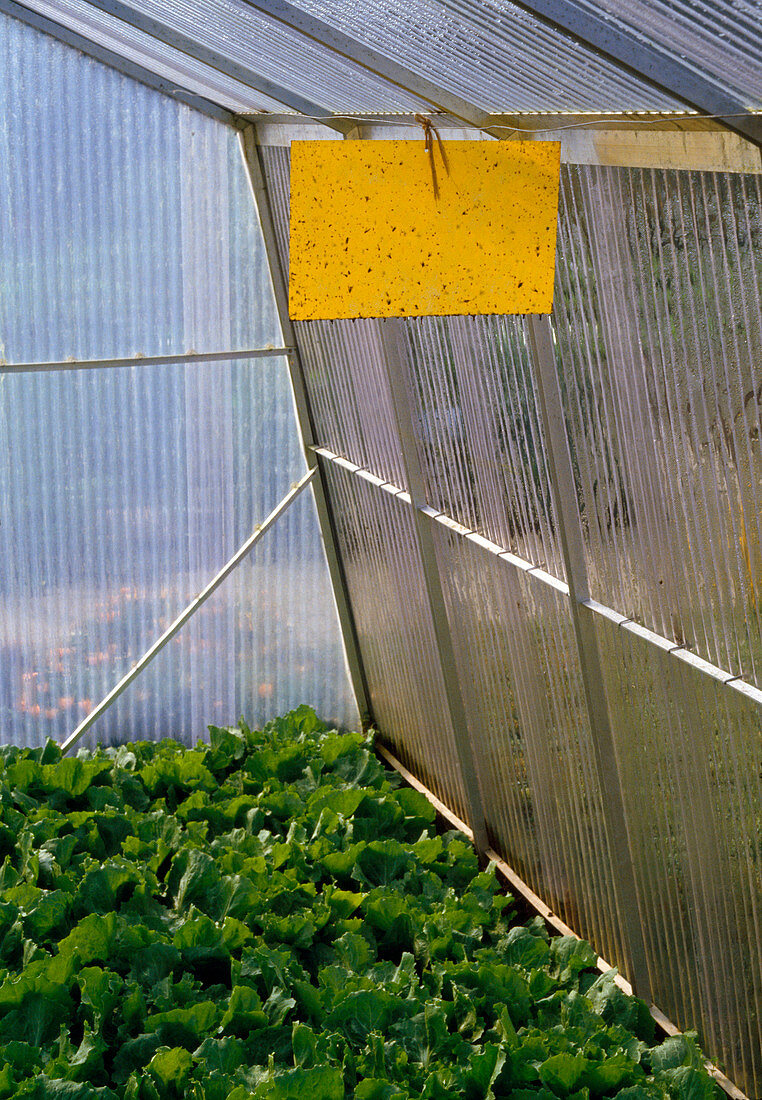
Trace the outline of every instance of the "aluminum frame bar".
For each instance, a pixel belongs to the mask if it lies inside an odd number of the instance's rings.
[[[0,0],[0,11],[114,69],[150,88],[169,96],[174,100],[230,126],[237,127],[237,115],[232,111],[130,60],[85,36],[15,0]]]
[[[613,881],[618,914],[628,950],[632,984],[639,996],[651,1000],[650,981],[621,777],[618,766],[594,618],[581,612],[580,603],[590,597],[581,519],[560,391],[549,315],[527,316],[527,337],[531,363],[537,386],[541,419],[546,441],[549,476],[569,592],[569,602],[579,658],[610,852],[617,872]]]
[[[284,341],[292,349],[287,357],[297,422],[307,466],[318,474],[314,487],[314,493],[319,525],[324,545],[352,685],[363,725],[366,729],[373,724],[372,705],[346,578],[339,550],[335,523],[325,477],[313,447],[316,441],[313,416],[296,332],[289,314],[287,277],[281,262],[271,204],[256,137],[255,125],[248,124],[240,131],[239,140],[243,159],[259,220],[269,266],[276,308]]]
[[[122,368],[137,366],[155,366],[169,364],[184,364],[226,362],[233,360],[254,359],[288,356],[294,350],[288,346],[280,348],[246,349],[238,351],[223,351],[207,353],[191,353],[175,355],[137,356],[110,359],[70,360],[48,362],[0,363],[0,376],[36,372],[74,371],[94,369]]]
[[[319,121],[343,134],[348,128],[346,123],[334,118],[332,111],[265,77],[248,66],[233,60],[195,40],[167,24],[149,16],[121,0],[88,0],[91,6],[132,26],[186,55],[236,80],[240,83],[295,111]]]
[[[61,745],[61,753],[67,753],[141,673],[244,559],[280,517],[306,488],[315,476],[316,470],[310,469],[291,489],[269,514],[233,556],[176,618],[173,622],[103,699],[75,729]]]
[[[437,651],[454,738],[475,849],[483,859],[489,845],[477,758],[472,741],[449,621],[437,553],[429,518],[431,510],[427,505],[423,472],[418,452],[410,398],[404,342],[404,322],[396,318],[379,320],[383,355],[409,492],[406,496],[413,513],[415,533],[424,577],[427,600],[431,615]]]

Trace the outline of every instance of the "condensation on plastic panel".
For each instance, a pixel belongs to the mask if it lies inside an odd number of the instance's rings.
[[[189,745],[206,738],[207,725],[233,725],[242,717],[252,728],[307,702],[326,723],[342,728],[358,729],[359,717],[350,686],[334,600],[311,492],[303,493],[238,568],[93,727],[83,744],[117,744],[129,739],[171,737]]]
[[[0,376],[0,702],[0,741],[30,745],[65,736],[123,675],[240,546],[304,470],[284,359],[180,366],[136,366],[122,369]],[[150,720],[161,725],[161,699],[156,695]],[[192,619],[186,632],[197,630]]]
[[[151,36],[92,6],[84,0],[27,0],[24,6],[94,43],[162,78],[234,112],[283,111],[282,105],[221,72],[197,61]]]
[[[0,19],[0,148],[5,184],[0,190],[0,253],[4,260],[0,301],[0,356],[10,363],[212,351],[255,347],[279,341],[263,247],[234,131],[9,18]]]
[[[583,0],[599,16],[601,8],[618,18],[627,31],[648,38],[661,49],[676,55],[716,82],[720,87],[737,90],[750,108],[756,110],[762,107],[762,65],[760,61],[760,0],[635,0]]]
[[[465,821],[468,817],[441,672],[409,505],[333,464],[324,465],[337,528],[339,548],[345,570],[374,717],[383,738],[410,770]]]
[[[506,0],[382,0],[358,4],[352,0],[301,0],[300,6],[392,58],[420,71],[422,66],[430,78],[488,111],[585,111],[663,109],[680,107],[675,101],[538,20]]]
[[[405,486],[403,466],[386,374],[383,346],[378,321],[358,320],[299,322],[295,324],[311,403],[316,439],[332,450],[400,486]],[[289,249],[290,179],[290,152],[289,148],[263,147],[261,153],[271,199],[281,261],[288,271]]]
[[[561,372],[590,557],[591,585],[596,598],[695,651],[721,667],[762,685],[762,445],[759,364],[762,353],[762,195],[759,176],[577,167],[564,172],[555,314],[561,354]]]
[[[427,103],[346,61],[277,21],[271,20],[246,3],[233,0],[130,0],[135,9],[155,18],[206,46],[330,110],[341,112],[414,112],[427,109]]]
[[[628,829],[635,857],[635,869],[654,1000],[679,1026],[699,1029],[705,1050],[750,1097],[762,1092],[762,1029],[758,1009],[762,995],[762,858],[759,839],[762,801],[759,760],[759,706],[632,633],[598,619],[606,689],[610,699],[618,763],[622,777]]]
[[[524,331],[520,319],[505,317],[421,318],[405,322],[411,383],[418,410],[417,421],[419,447],[426,477],[429,503],[467,526],[563,579],[564,575],[551,499],[544,441]]]
[[[614,870],[609,851],[573,628],[566,597],[468,541],[435,524],[435,534],[442,573],[447,579],[448,610],[482,779],[491,835],[497,848],[539,896],[573,928],[591,940],[601,954],[627,972],[627,955],[619,933],[613,887]]]

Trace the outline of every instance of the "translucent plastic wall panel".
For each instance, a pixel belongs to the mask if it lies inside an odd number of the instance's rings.
[[[601,8],[618,17],[626,28],[646,37],[659,46],[690,62],[697,70],[715,79],[719,86],[737,90],[750,108],[757,110],[762,106],[762,66],[759,47],[761,14],[759,0],[651,0],[595,0],[586,4],[598,14]]]
[[[437,658],[433,630],[409,505],[333,464],[324,463],[337,524],[339,542],[362,653],[374,717],[385,740],[415,775],[464,819],[468,820],[440,667]]]
[[[291,160],[290,147],[262,146],[260,152],[271,204],[279,253],[284,272],[289,273],[290,220],[290,172]]]
[[[421,0],[411,4],[400,0],[376,0],[361,7],[347,0],[300,0],[299,6],[414,70],[424,71],[429,78],[488,111],[589,111],[669,108],[678,105],[667,96],[602,59],[506,0]]]
[[[503,546],[563,577],[550,496],[544,441],[521,318],[495,317],[421,318],[405,322],[411,391],[417,406],[418,443],[427,483],[428,503]]]
[[[64,736],[102,698],[253,531],[303,471],[286,367],[281,359],[229,363],[0,376],[0,624],[0,724],[2,741],[33,744]],[[192,620],[184,634],[194,639],[189,654],[214,652],[216,661],[238,664],[246,658],[236,651],[238,605],[222,602],[203,628]],[[149,680],[147,694],[132,728],[173,734],[172,678]],[[309,607],[314,582],[318,609],[325,609],[325,579],[310,513],[305,515],[305,556],[294,561],[303,601]],[[287,668],[294,624],[278,614],[251,623],[255,647],[278,647]],[[210,668],[189,661],[184,680],[195,682],[192,711],[183,711],[182,729],[188,734],[220,694],[204,684]],[[286,558],[298,542],[292,516],[286,540],[269,543],[281,556],[271,560],[273,586],[286,585]],[[327,618],[324,628],[338,645],[336,618]],[[331,700],[339,689],[327,679],[323,690]],[[253,596],[243,610],[257,614]],[[226,714],[234,697],[224,695]]]
[[[0,16],[0,154],[4,183],[0,191],[0,353],[9,363],[256,347],[279,340],[259,232],[235,132],[5,16]]]
[[[550,496],[544,444],[522,320],[505,317],[419,318],[404,322],[407,345],[407,367],[429,503],[501,545],[563,577]],[[383,327],[374,321],[303,322],[296,325],[311,395],[318,439],[328,447],[400,486],[405,485],[386,377]],[[275,213],[281,258],[288,265],[289,150],[265,147],[263,157]]]
[[[627,970],[627,958],[618,927],[614,889],[614,869],[610,856],[575,640],[566,595],[436,524],[441,569],[447,580],[449,612],[490,825],[495,845],[530,886],[573,928],[589,938],[606,958]]]
[[[762,273],[762,195],[759,176],[571,167],[564,174],[556,308],[563,385],[586,526],[594,596],[728,670],[760,683],[762,643],[759,597],[762,590],[762,444],[760,438],[762,327],[759,280]]]
[[[753,702],[638,637],[601,619],[599,631],[630,833],[632,842],[655,1002],[679,1025],[698,1028],[708,1052],[750,1096],[759,1096],[762,1088],[762,1033],[758,1008],[762,995],[760,816],[762,797],[759,764],[759,708]]]
[[[387,378],[382,327],[377,320],[356,320],[300,322],[296,327],[312,404],[316,434],[323,445],[398,486],[407,487]]]
[[[295,502],[231,576],[86,735],[86,744],[123,742],[128,739],[171,736],[190,745],[206,737],[207,724],[235,724],[242,715],[249,725],[257,726],[303,703],[313,706],[328,724],[357,729],[360,721],[348,680],[335,606],[310,490]]]

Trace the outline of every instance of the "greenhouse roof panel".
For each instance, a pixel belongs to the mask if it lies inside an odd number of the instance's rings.
[[[539,112],[559,113],[696,112],[713,115],[759,144],[762,125],[747,112],[762,108],[762,73],[758,45],[762,23],[762,0],[618,0],[17,0],[0,0],[0,4],[43,13],[73,31],[154,73],[160,73],[217,104],[240,113],[293,111],[345,131],[342,117],[440,111],[486,129],[486,116]]]
[[[489,112],[680,110],[681,102],[631,75],[513,4],[484,0],[335,0],[299,0],[296,6],[387,56],[424,72],[432,79]]]
[[[666,51],[675,54],[724,88],[737,94],[750,110],[762,110],[762,0],[665,0],[596,0],[595,5],[586,0],[584,6],[599,12],[601,8],[611,15],[636,39],[646,39],[658,44]]]
[[[416,112],[426,108],[426,104],[384,80],[368,73],[291,29],[262,15],[250,5],[231,0],[129,0],[136,10],[170,25],[189,37],[226,55],[231,61],[250,66],[264,76],[337,113]]]
[[[187,55],[127,24],[95,8],[83,0],[25,0],[23,7],[145,69],[235,113],[276,112],[282,110],[282,104],[248,87],[223,73],[193,59]]]

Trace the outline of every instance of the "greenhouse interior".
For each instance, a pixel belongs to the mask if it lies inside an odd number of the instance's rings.
[[[311,1100],[437,1098],[700,1100],[762,1096],[762,3],[757,0],[0,0],[0,863],[0,1096]]]

